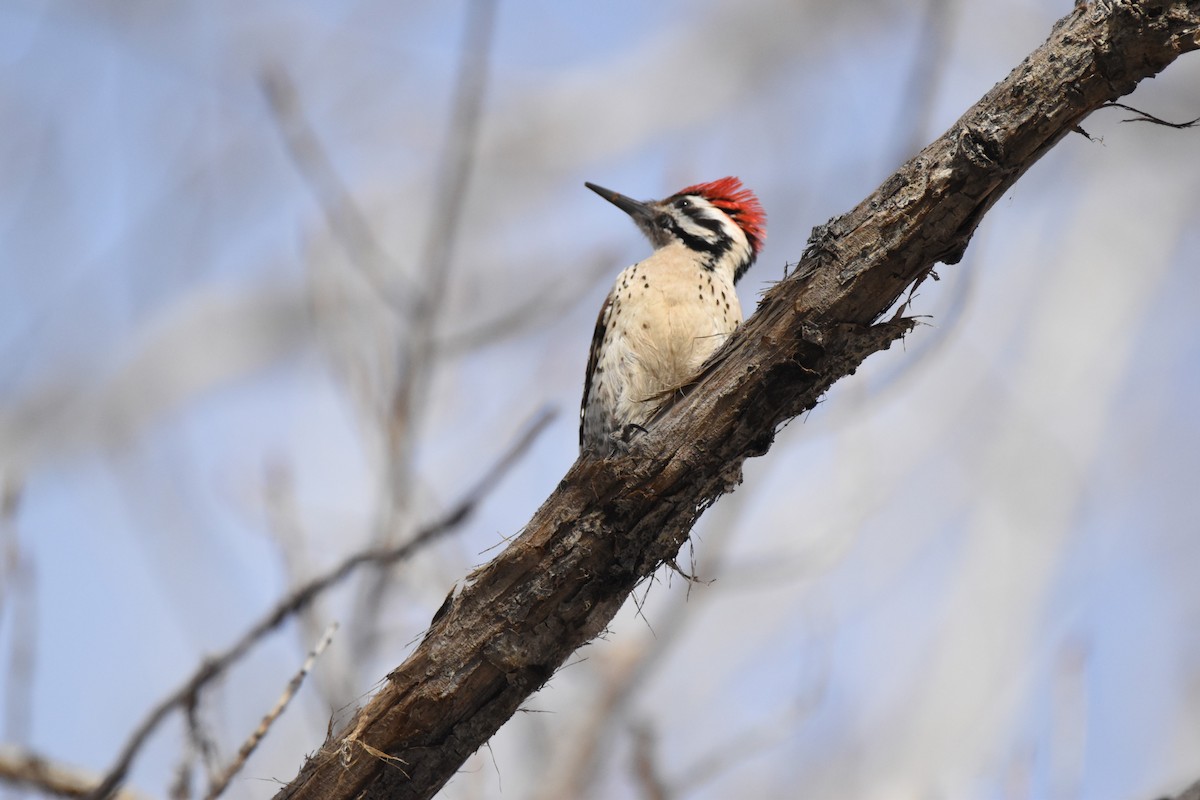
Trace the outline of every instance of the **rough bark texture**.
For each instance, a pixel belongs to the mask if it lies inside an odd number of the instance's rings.
[[[278,798],[428,798],[547,680],[572,652],[603,630],[636,584],[677,553],[702,511],[739,482],[743,460],[766,452],[779,425],[814,406],[835,380],[853,373],[863,359],[904,335],[912,325],[905,319],[878,321],[908,289],[926,277],[936,262],[957,263],[985,212],[1034,162],[1093,110],[1131,91],[1139,81],[1161,71],[1183,52],[1200,48],[1200,0],[1168,2],[1099,2],[1081,5],[1056,25],[1049,39],[950,128],[849,213],[815,229],[803,258],[793,274],[766,293],[757,310],[708,366],[697,387],[662,415],[626,458],[577,461],[517,539],[492,562],[473,573],[461,594],[436,618],[423,642],[344,729],[333,734]],[[776,213],[774,225],[793,224]]]

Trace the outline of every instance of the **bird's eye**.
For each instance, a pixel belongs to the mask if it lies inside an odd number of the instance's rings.
[[[691,207],[692,203],[689,198],[681,198],[675,202],[676,207],[680,209],[685,209]]]

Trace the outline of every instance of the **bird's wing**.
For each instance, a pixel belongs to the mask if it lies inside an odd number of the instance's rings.
[[[597,366],[601,346],[603,342],[613,301],[614,292],[610,291],[599,313],[593,336],[587,365],[583,395],[581,400],[579,438],[582,449],[584,441],[584,424],[587,405],[592,386],[594,373]]]

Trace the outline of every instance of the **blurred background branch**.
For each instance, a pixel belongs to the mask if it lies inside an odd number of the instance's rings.
[[[448,316],[447,293],[455,264],[455,244],[461,232],[465,204],[478,144],[496,10],[496,0],[470,0],[466,8],[465,27],[451,99],[451,118],[435,174],[425,246],[419,251],[422,278],[413,315],[397,352],[396,381],[387,405],[381,433],[388,444],[386,475],[374,538],[379,547],[399,540],[411,525],[416,453],[436,374],[437,341],[442,319]],[[377,623],[390,576],[383,570],[371,572],[359,589],[350,635],[356,660],[369,661],[377,645]]]
[[[226,671],[293,615],[302,611],[331,588],[364,567],[374,565],[389,566],[410,558],[426,546],[460,527],[504,475],[529,448],[554,416],[544,409],[525,429],[515,442],[467,492],[458,504],[443,517],[427,525],[403,544],[353,553],[329,571],[292,589],[269,613],[248,630],[231,646],[218,655],[208,657],[182,686],[154,707],[126,742],[115,763],[91,795],[100,800],[104,800],[124,782],[133,761],[148,738],[171,711],[184,708],[192,719],[201,692],[211,683],[223,677]],[[200,753],[210,748],[198,746]],[[193,741],[205,738],[193,736]]]
[[[0,747],[0,780],[9,786],[33,790],[43,794],[65,797],[84,797],[97,785],[98,779],[75,767],[53,761],[40,755],[8,746]],[[122,790],[114,795],[114,800],[140,800],[146,796],[130,790]]]

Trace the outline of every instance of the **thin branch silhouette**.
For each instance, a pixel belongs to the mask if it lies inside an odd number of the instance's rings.
[[[353,554],[328,571],[293,590],[233,645],[217,656],[206,659],[184,684],[154,707],[130,737],[104,779],[88,797],[92,800],[106,800],[123,783],[134,759],[149,736],[173,710],[185,707],[209,683],[238,661],[260,640],[324,592],[366,565],[391,565],[406,559],[421,549],[461,526],[496,485],[528,449],[556,415],[550,409],[542,409],[525,428],[518,438],[466,493],[456,506],[404,543],[392,547],[371,549]]]
[[[323,145],[305,116],[298,92],[289,75],[280,66],[268,65],[260,74],[260,84],[288,153],[301,176],[312,192],[336,241],[341,245],[354,265],[388,307],[403,319],[412,314],[417,303],[418,291],[400,265],[386,252],[366,214],[359,206],[337,172]]]
[[[395,541],[402,533],[413,485],[412,464],[420,417],[427,406],[436,362],[438,322],[445,301],[453,264],[454,247],[459,231],[470,177],[475,162],[483,100],[485,95],[496,11],[496,0],[472,0],[467,9],[466,29],[460,50],[446,147],[435,174],[435,195],[431,205],[430,232],[420,263],[426,277],[418,295],[405,338],[400,347],[396,381],[383,422],[386,459],[385,493],[373,536],[377,546],[385,546]],[[375,643],[376,622],[389,579],[385,572],[376,570],[365,580],[355,598],[354,627],[347,631],[352,654],[364,661]]]
[[[306,658],[300,669],[291,679],[276,703],[242,745],[233,761],[216,777],[205,796],[206,800],[214,800],[224,792],[233,778],[244,766],[249,757],[257,747],[271,727],[287,707],[317,660],[329,645],[337,628],[337,624],[333,623],[326,630],[323,636]]]
[[[1200,122],[1200,116],[1190,121],[1179,123],[1167,121],[1136,108],[1119,102],[1106,103],[1104,107],[1120,108],[1134,113],[1138,115],[1137,117],[1122,119],[1121,123],[1138,122],[1146,122],[1176,129],[1186,129],[1196,127]]]

